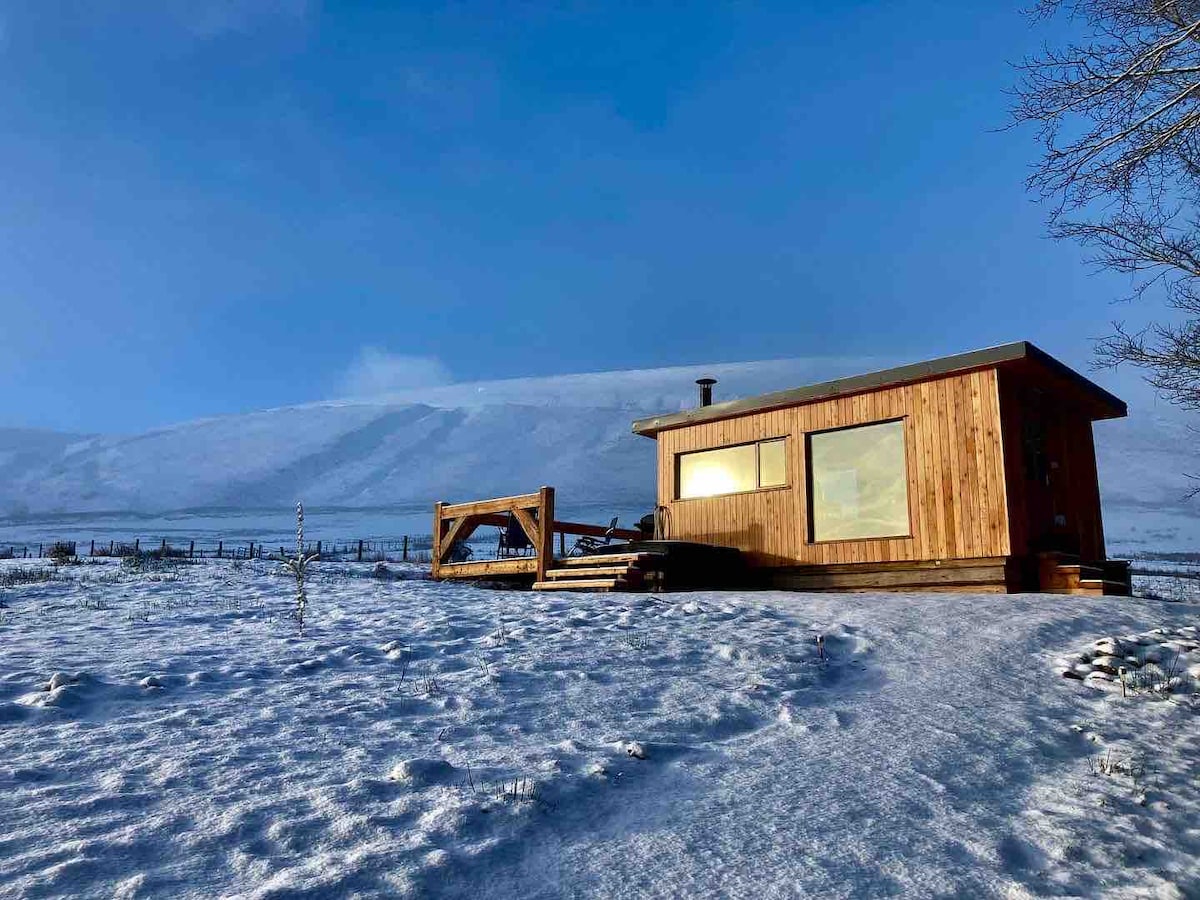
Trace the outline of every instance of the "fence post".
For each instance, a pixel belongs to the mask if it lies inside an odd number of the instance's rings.
[[[167,543],[165,538],[163,538],[160,550],[160,556],[166,558]]]
[[[559,551],[561,557],[566,557],[567,553],[566,548],[566,532],[559,532]]]
[[[194,539],[190,541],[189,552],[189,559],[194,558]]]
[[[38,555],[38,559],[42,558],[43,552],[43,545],[39,543]]]
[[[539,491],[539,545],[537,549],[537,561],[536,580],[540,582],[545,580],[547,568],[553,563],[554,508],[555,504],[554,487],[542,486]]]
[[[359,539],[358,543],[357,554],[357,562],[362,562],[363,550],[363,540]]]
[[[222,559],[223,553],[223,541],[219,541],[218,546],[217,557]]]
[[[93,557],[95,556],[95,539],[91,539],[91,545],[90,556]]]
[[[254,543],[255,542],[251,541],[249,547],[249,558],[252,559],[254,558]]]
[[[140,556],[140,538],[135,538],[135,556]]]
[[[408,560],[408,537],[406,534],[403,538],[402,555],[402,561],[407,562]]]
[[[115,547],[115,542],[112,540],[110,540],[110,545],[109,556],[111,557],[113,554]]]

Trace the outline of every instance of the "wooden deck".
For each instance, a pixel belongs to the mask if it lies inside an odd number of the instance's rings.
[[[434,520],[433,575],[434,579],[476,579],[531,578],[535,585],[553,584],[566,579],[549,574],[577,562],[578,558],[566,559],[566,536],[610,537],[620,540],[636,540],[642,537],[642,532],[628,529],[609,529],[605,526],[555,520],[555,493],[553,487],[543,486],[537,492],[507,497],[452,504],[440,502],[435,505]],[[485,560],[451,561],[455,546],[466,541],[480,525],[505,527],[512,515],[532,542],[533,552],[527,555]],[[559,555],[555,556],[555,534],[559,539]]]
[[[1031,557],[996,555],[962,559],[914,560],[757,567],[755,555],[712,543],[682,540],[646,540],[640,531],[555,520],[555,489],[544,486],[535,493],[455,504],[436,503],[434,518],[433,578],[437,579],[512,580],[539,590],[629,591],[745,588],[750,587],[808,591],[945,591],[990,592],[1040,591],[1052,593],[1130,595],[1129,564],[1111,561],[1090,563],[1057,552]],[[465,541],[480,525],[507,526],[511,515],[529,537],[533,553],[502,558],[452,561],[455,546]],[[585,556],[567,556],[567,536],[613,537],[619,541]]]

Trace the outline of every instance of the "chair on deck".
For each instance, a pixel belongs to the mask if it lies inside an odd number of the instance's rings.
[[[450,549],[447,555],[447,562],[456,563],[467,562],[472,558],[473,554],[472,548],[463,541],[456,541]]]
[[[618,523],[618,517],[614,516],[605,532],[604,538],[600,538],[584,535],[577,538],[567,555],[572,556],[582,556],[594,553],[611,542],[613,535]]]
[[[526,555],[535,551],[532,542],[513,513],[509,512],[506,525],[498,529],[499,533],[497,552],[497,558]]]

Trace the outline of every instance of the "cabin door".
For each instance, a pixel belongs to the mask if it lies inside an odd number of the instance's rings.
[[[1069,502],[1069,487],[1064,430],[1061,418],[1038,392],[1031,392],[1023,398],[1021,434],[1028,524],[1029,548],[1032,552],[1055,551],[1077,555],[1081,551],[1077,523],[1071,521],[1072,513]]]

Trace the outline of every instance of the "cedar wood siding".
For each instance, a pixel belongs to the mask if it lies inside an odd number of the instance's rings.
[[[1012,554],[1028,555],[1046,547],[1037,546],[1037,534],[1030,529],[1031,493],[1037,490],[1028,477],[1023,440],[1023,420],[1032,416],[1039,418],[1045,427],[1045,448],[1047,456],[1056,465],[1049,472],[1054,487],[1047,489],[1051,508],[1046,512],[1062,514],[1067,522],[1059,531],[1067,540],[1068,549],[1087,561],[1103,561],[1106,557],[1092,419],[1066,392],[1040,390],[1037,383],[1015,373],[1001,372],[999,381],[1003,429],[1005,436],[1005,464],[1009,499]]]
[[[751,565],[771,567],[1008,556],[1011,548],[997,372],[994,367],[784,408],[662,430],[658,434],[658,503],[670,509],[669,538],[737,547],[746,553]],[[910,527],[910,537],[812,543],[808,540],[806,432],[891,420],[904,419]],[[714,448],[787,436],[787,486],[740,494],[685,500],[676,500],[676,454]]]

